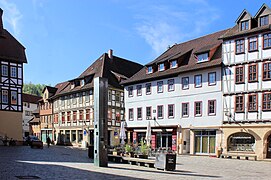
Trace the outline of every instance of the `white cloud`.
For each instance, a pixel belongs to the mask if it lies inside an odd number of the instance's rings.
[[[6,0],[0,0],[0,4],[3,8],[4,14],[4,19],[11,27],[16,37],[20,35],[20,26],[19,22],[22,18],[23,16],[19,10],[18,9],[16,5],[16,4],[10,2]]]
[[[162,4],[156,5],[143,3],[136,7],[136,14],[135,19],[137,20],[136,29],[140,35],[151,47],[156,55],[158,55],[165,51],[168,46],[173,44],[182,42],[201,35],[205,32],[209,25],[219,18],[219,14],[218,10],[212,7],[207,1],[203,0],[186,0],[181,1],[176,1],[172,4]]]

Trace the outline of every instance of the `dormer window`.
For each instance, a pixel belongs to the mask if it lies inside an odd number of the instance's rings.
[[[148,74],[153,73],[153,69],[152,66],[149,66],[147,70],[147,72]]]
[[[164,71],[165,70],[165,66],[164,63],[162,63],[158,65],[159,71]]]
[[[74,82],[71,82],[71,88],[72,90],[75,86]]]
[[[84,86],[85,83],[84,80],[81,80],[81,86]]]
[[[268,25],[269,23],[269,15],[264,16],[260,17],[260,26]]]
[[[171,61],[170,65],[171,63],[171,68],[176,68],[177,66],[177,61],[175,59],[174,61]]]
[[[199,54],[197,55],[198,63],[199,63],[203,62],[208,61],[208,53],[201,53],[203,54]]]
[[[249,21],[244,21],[242,22],[241,23],[241,31],[246,30],[250,29],[249,28]]]

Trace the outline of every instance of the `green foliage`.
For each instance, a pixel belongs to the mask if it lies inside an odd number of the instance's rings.
[[[23,88],[23,93],[35,95],[40,96],[42,96],[42,91],[46,85],[42,84],[32,84],[31,82],[29,83],[24,83]]]
[[[132,152],[132,148],[131,145],[127,144],[126,144],[125,148],[125,152],[129,153]]]
[[[149,149],[147,145],[147,143],[146,145],[142,139],[140,143],[141,145],[141,149],[140,147],[141,152],[143,155],[147,155],[148,153],[148,149]]]

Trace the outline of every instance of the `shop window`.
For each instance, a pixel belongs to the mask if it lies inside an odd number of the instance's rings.
[[[237,151],[250,152],[254,152],[255,148],[255,138],[251,134],[243,132],[237,132],[239,133],[232,134],[228,139],[228,151]]]

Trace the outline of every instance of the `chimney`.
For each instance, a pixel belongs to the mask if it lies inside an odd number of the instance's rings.
[[[113,51],[114,50],[110,49],[108,51],[108,56],[112,61],[113,57]]]

